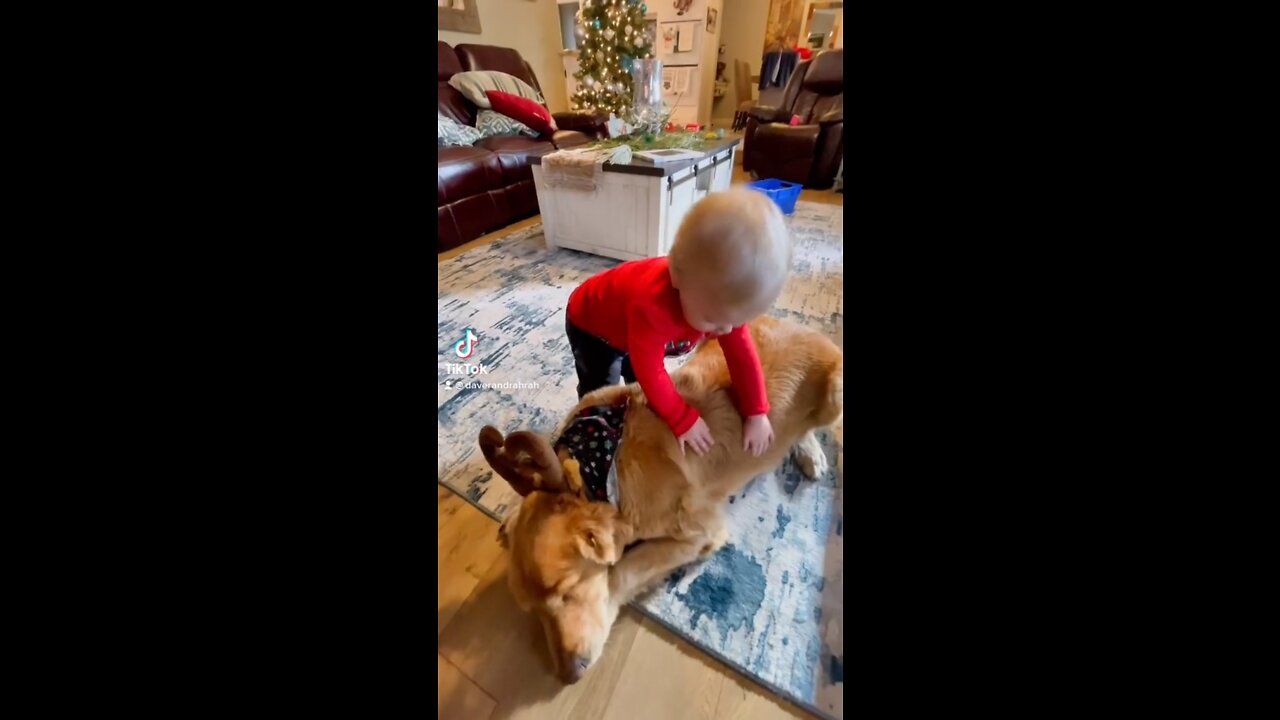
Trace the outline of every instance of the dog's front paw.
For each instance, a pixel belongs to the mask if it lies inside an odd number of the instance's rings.
[[[713,554],[723,547],[728,542],[729,536],[728,530],[723,527],[719,527],[708,539],[701,549],[699,554],[700,558],[706,558]]]
[[[828,461],[824,453],[820,452],[820,447],[817,453],[801,451],[797,453],[796,460],[802,474],[808,479],[812,480],[821,477],[828,471],[829,467]]]

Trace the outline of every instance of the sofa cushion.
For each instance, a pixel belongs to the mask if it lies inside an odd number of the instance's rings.
[[[555,148],[551,142],[516,136],[486,138],[476,142],[476,146],[492,152],[498,158],[505,184],[509,185],[518,182],[532,179],[532,171],[528,160],[529,156],[540,156],[554,151]]]
[[[503,171],[497,155],[485,149],[477,147],[438,148],[438,206],[457,201],[492,190],[498,190],[504,186]]]
[[[459,92],[446,82],[439,82],[438,87],[438,112],[464,125],[475,126],[477,108],[472,104]]]
[[[476,108],[459,92],[447,83],[454,74],[464,71],[457,55],[453,48],[444,42],[438,40],[438,111],[461,124],[471,126],[475,125]]]
[[[438,81],[446,81],[455,74],[465,71],[454,49],[447,43],[442,41],[438,41],[438,62],[437,67]]]
[[[507,73],[495,71],[470,71],[456,74],[449,79],[449,84],[458,90],[472,103],[481,108],[488,109],[493,108],[486,92],[494,90],[533,100],[541,104],[546,102],[541,93],[520,79]]]

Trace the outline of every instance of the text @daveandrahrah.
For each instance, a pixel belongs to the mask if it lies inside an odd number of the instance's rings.
[[[536,382],[488,382],[478,381],[462,378],[448,378],[441,383],[445,388],[465,390],[469,389],[482,390],[521,390],[528,389],[535,390],[540,388],[540,384]]]

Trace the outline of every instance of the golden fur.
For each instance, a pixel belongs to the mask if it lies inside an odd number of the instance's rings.
[[[505,438],[491,426],[481,431],[480,444],[488,462],[525,500],[503,524],[500,535],[511,556],[509,585],[520,607],[536,613],[543,623],[557,672],[566,682],[575,682],[599,656],[618,610],[636,594],[680,566],[712,553],[728,540],[721,517],[725,500],[753,477],[777,467],[789,452],[795,452],[802,471],[811,478],[826,471],[826,459],[813,432],[840,419],[843,405],[843,353],[827,337],[789,322],[760,318],[749,325],[764,371],[776,441],[758,458],[743,450],[742,419],[734,405],[726,363],[716,341],[707,342],[672,378],[680,394],[703,415],[715,439],[715,446],[702,457],[690,450],[682,453],[672,432],[648,406],[638,385],[606,387],[585,396],[567,416],[571,419],[581,408],[608,403],[625,393],[631,397],[618,457],[619,508],[585,499],[573,461],[555,457],[546,438],[522,431]]]

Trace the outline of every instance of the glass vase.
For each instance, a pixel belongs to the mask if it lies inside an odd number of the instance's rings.
[[[641,132],[652,134],[660,132],[669,113],[663,99],[662,76],[662,61],[657,59],[638,59],[633,61],[632,71],[634,92],[632,110],[632,124]]]

